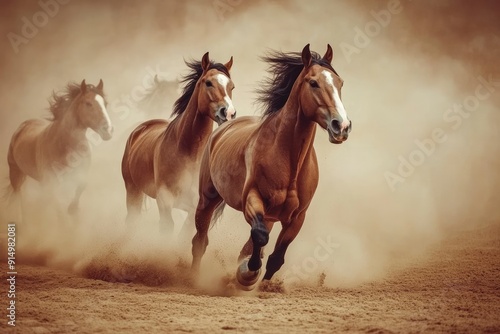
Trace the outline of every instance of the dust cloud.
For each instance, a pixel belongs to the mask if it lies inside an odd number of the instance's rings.
[[[155,73],[166,79],[178,78],[187,71],[182,59],[199,59],[207,50],[214,61],[225,62],[233,55],[234,104],[239,115],[257,115],[254,91],[267,73],[259,58],[266,50],[300,51],[306,43],[323,55],[329,42],[335,49],[334,66],[345,82],[341,95],[354,128],[348,141],[340,146],[329,144],[327,134],[319,129],[315,143],[320,169],[320,183],[302,230],[287,252],[286,263],[276,276],[287,284],[350,286],[382,278],[394,261],[408,262],[453,231],[499,223],[498,197],[500,154],[499,135],[500,25],[497,15],[499,7],[496,1],[484,1],[479,4],[462,1],[371,1],[326,1],[310,3],[302,1],[150,1],[145,4],[133,1],[71,1],[52,8],[53,14],[20,44],[12,45],[8,33],[23,36],[23,24],[44,10],[39,3],[2,2],[1,8],[0,99],[2,103],[0,131],[0,156],[6,157],[11,135],[23,120],[47,116],[47,98],[70,81],[96,83],[102,78],[115,134],[110,142],[95,141],[88,187],[82,197],[79,222],[60,220],[37,183],[29,180],[23,190],[25,206],[22,223],[18,223],[18,250],[25,262],[63,268],[97,279],[139,282],[150,285],[184,285],[190,261],[190,243],[158,236],[156,203],[148,200],[140,229],[132,238],[125,228],[125,192],[120,172],[120,163],[127,135],[135,124],[148,118],[148,114],[135,108],[137,92],[149,85]],[[222,220],[209,232],[210,244],[203,262],[204,287],[225,279],[235,271],[235,260],[250,231],[240,213],[227,209]],[[0,217],[4,222],[20,221],[17,209],[3,202]],[[5,157],[0,163],[0,176],[7,186],[8,169]],[[280,227],[276,226],[266,253],[270,253]],[[186,214],[176,211],[175,222],[182,222]],[[170,110],[165,110],[164,117],[170,117]]]

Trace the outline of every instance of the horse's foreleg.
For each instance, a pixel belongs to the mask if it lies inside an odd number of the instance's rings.
[[[259,277],[262,264],[261,256],[263,248],[268,242],[269,238],[269,231],[264,220],[264,209],[263,202],[260,195],[255,189],[251,189],[247,194],[244,210],[245,219],[251,226],[251,235],[249,241],[242,251],[244,253],[250,251],[250,239],[251,241],[251,253],[250,258],[243,259],[238,268],[236,273],[236,277],[239,283],[246,289],[252,289]]]
[[[278,237],[275,248],[272,254],[269,256],[266,267],[266,272],[263,279],[266,280],[270,280],[275,273],[279,270],[284,263],[284,257],[287,249],[289,245],[295,238],[299,232],[303,224],[305,217],[305,210],[302,212],[288,224],[283,224],[283,228]]]
[[[196,272],[199,270],[201,259],[208,245],[208,231],[213,213],[215,209],[222,201],[222,199],[211,184],[201,195],[198,203],[195,215],[195,221],[196,233],[192,240],[192,254],[193,258],[192,263],[192,270]]]
[[[253,243],[251,235],[243,247],[238,258],[238,262],[240,262],[244,259],[250,257],[253,251]],[[264,223],[266,227],[269,232],[270,233],[275,222],[276,221],[273,221],[265,220]],[[263,252],[264,248],[262,248],[260,257],[263,258]]]
[[[252,271],[256,271],[260,269],[262,265],[262,262],[260,256],[262,248],[268,243],[269,235],[269,231],[266,226],[264,220],[264,208],[262,200],[259,193],[253,189],[249,191],[246,201],[245,208],[245,218],[251,226],[251,238],[253,246],[252,253],[248,263],[248,269]]]

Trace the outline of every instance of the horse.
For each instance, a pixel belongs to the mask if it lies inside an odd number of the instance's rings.
[[[145,113],[154,117],[159,117],[163,115],[164,111],[170,109],[170,107],[176,99],[179,82],[178,80],[169,80],[159,79],[157,73],[153,79],[153,85],[144,92],[144,94],[137,104],[138,108]]]
[[[15,194],[19,194],[27,175],[45,186],[50,184],[69,185],[72,192],[72,199],[67,208],[67,212],[71,215],[77,214],[79,207],[79,201],[86,184],[86,175],[90,166],[91,156],[91,149],[86,134],[88,128],[92,129],[105,141],[111,140],[113,133],[113,127],[107,111],[102,78],[97,86],[86,84],[85,79],[80,83],[69,83],[64,91],[58,94],[53,92],[49,103],[52,116],[47,119],[30,119],[25,121],[17,128],[10,141],[7,158],[9,169],[10,190]]]
[[[280,221],[282,227],[273,252],[268,259],[263,280],[270,280],[283,264],[286,250],[299,232],[318,184],[318,165],[315,151],[313,146],[317,124],[328,132],[330,143],[340,144],[347,140],[352,126],[341,100],[341,88],[344,82],[332,66],[333,50],[329,44],[323,57],[311,51],[308,43],[301,52],[286,53],[273,51],[262,59],[268,63],[274,76],[266,81],[258,92],[259,100],[265,107],[263,116],[245,116],[220,126],[211,134],[202,156],[199,179],[199,198],[195,215],[196,233],[192,240],[192,269],[194,274],[199,271],[201,259],[207,248],[209,227],[219,218],[226,204],[243,213],[246,221],[251,227],[250,237],[240,252],[236,278],[241,288],[252,290],[260,275],[264,247],[268,242],[270,232],[275,222]]]
[[[196,201],[198,167],[201,153],[212,130],[214,122],[220,124],[235,117],[236,113],[232,101],[232,92],[234,85],[229,74],[233,61],[232,56],[226,64],[216,63],[210,60],[208,51],[203,56],[201,61],[185,61],[190,71],[181,81],[184,85],[182,95],[176,100],[172,114],[175,118],[171,122],[161,119],[149,120],[136,127],[127,140],[122,162],[122,174],[125,185],[127,211],[126,224],[131,228],[135,226],[140,214],[143,202],[146,195],[156,200],[160,216],[159,226],[160,233],[171,235],[174,228],[174,222],[172,218],[172,209],[177,208],[188,212],[187,222],[193,220]]]

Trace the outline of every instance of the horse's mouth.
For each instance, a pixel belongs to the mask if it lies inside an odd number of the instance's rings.
[[[215,116],[215,120],[218,125],[219,126],[228,120],[226,118],[222,118],[217,115]]]
[[[107,141],[111,139],[112,137],[112,133],[108,132],[99,132],[100,137],[105,141]]]
[[[334,144],[341,144],[348,138],[344,138],[346,139],[336,137],[332,130],[329,128],[327,128],[327,131],[329,135],[329,141]]]

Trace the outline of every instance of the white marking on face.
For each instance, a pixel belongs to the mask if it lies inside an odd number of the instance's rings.
[[[224,87],[224,92],[225,94],[224,99],[228,107],[227,108],[227,118],[228,120],[232,119],[232,118],[235,113],[235,109],[233,105],[232,101],[229,96],[227,90],[227,86],[229,82],[229,78],[225,75],[221,74],[217,74],[216,77],[219,84]]]
[[[95,99],[99,105],[104,118],[106,123],[106,130],[111,130],[112,127],[111,122],[104,103],[104,99],[101,95],[97,94],[95,95]]]
[[[332,87],[333,93],[333,100],[337,111],[341,117],[343,122],[347,122],[349,121],[347,117],[346,111],[341,100],[337,89],[334,84],[333,76],[332,75],[329,71],[323,69],[322,73],[325,77],[327,83]]]

